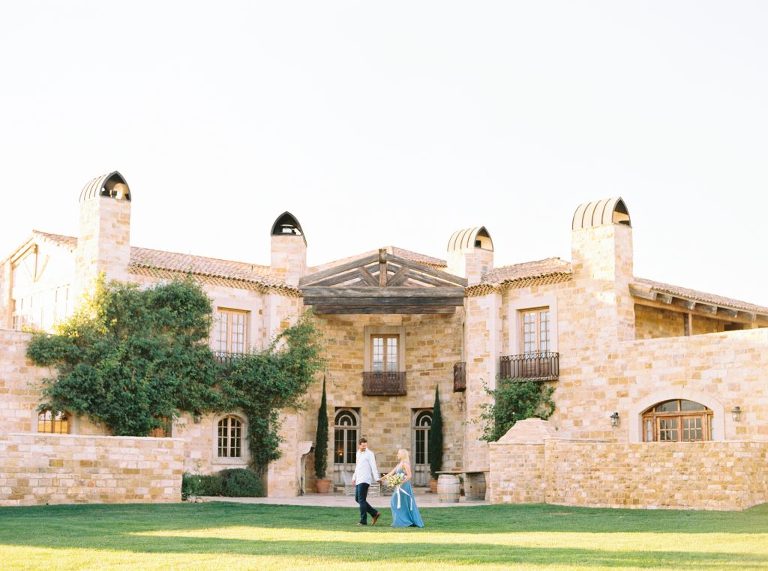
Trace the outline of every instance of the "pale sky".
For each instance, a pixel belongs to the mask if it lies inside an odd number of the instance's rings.
[[[132,245],[265,264],[269,264],[269,231],[276,216],[289,209],[305,229],[311,266],[391,244],[444,259],[448,238],[456,229],[484,225],[494,239],[496,266],[556,256],[570,260],[570,220],[579,203],[614,196],[624,197],[634,226],[635,275],[768,306],[764,219],[768,196],[768,2],[725,1],[587,2],[308,1],[302,2],[92,1],[6,1],[0,7],[0,259],[36,230],[77,235],[79,191],[92,177],[118,169],[132,188]]]

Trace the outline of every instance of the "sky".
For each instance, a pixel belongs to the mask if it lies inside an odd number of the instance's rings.
[[[75,236],[78,231],[78,193],[91,178],[118,169],[132,190],[132,245],[269,265],[269,233],[274,220],[286,209],[296,216],[306,233],[310,266],[391,244],[444,259],[449,236],[457,229],[485,225],[494,241],[496,267],[555,256],[570,260],[570,221],[579,203],[622,196],[633,220],[634,275],[768,306],[764,216],[768,195],[768,3],[756,1],[482,1],[306,1],[45,1],[0,4],[0,258],[4,258],[35,229]]]

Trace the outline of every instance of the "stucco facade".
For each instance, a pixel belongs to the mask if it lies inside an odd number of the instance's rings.
[[[24,356],[28,335],[14,330],[30,327],[46,329],[70,315],[97,275],[146,285],[191,274],[210,296],[217,320],[211,335],[211,349],[225,354],[262,349],[307,308],[313,308],[324,343],[327,367],[306,396],[306,410],[283,412],[281,458],[270,465],[266,479],[269,496],[289,496],[313,489],[312,452],[322,381],[326,380],[329,417],[329,475],[340,485],[354,460],[353,440],[366,435],[382,470],[392,467],[398,447],[411,449],[420,485],[429,481],[427,437],[436,387],[440,394],[444,435],[444,469],[486,473],[490,501],[650,507],[742,508],[768,500],[765,474],[768,439],[768,308],[634,277],[631,218],[621,198],[578,205],[572,223],[572,261],[554,258],[494,268],[494,243],[487,228],[462,229],[449,238],[445,260],[390,246],[314,267],[306,266],[307,240],[297,219],[287,212],[278,216],[271,230],[272,255],[268,266],[131,247],[130,238],[132,190],[117,172],[93,179],[81,193],[80,236],[70,237],[37,232],[0,263],[0,430],[25,443],[27,454],[38,454],[36,446],[78,448],[79,436],[107,436],[105,430],[85,419],[71,419],[68,436],[37,433],[38,384],[49,372],[31,366]],[[534,431],[520,422],[505,439],[490,445],[482,439],[481,415],[500,374],[553,385],[556,412]],[[169,441],[184,471],[204,473],[248,465],[245,441],[238,457],[220,457],[220,422],[232,416],[248,430],[246,418],[234,410],[228,415],[175,418]],[[0,461],[0,503],[33,502],[37,492],[11,484],[8,461]],[[726,465],[720,483],[699,494],[691,484],[721,460]],[[174,463],[165,467],[148,496],[165,498],[179,467]],[[670,469],[683,476],[649,487],[647,479]],[[39,496],[64,502],[47,481]],[[114,502],[141,496],[121,489]],[[677,414],[665,412],[671,403],[686,409]],[[704,422],[696,430],[674,423]],[[84,496],[80,501],[105,501],[103,496]]]

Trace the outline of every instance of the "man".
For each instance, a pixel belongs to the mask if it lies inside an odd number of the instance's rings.
[[[367,501],[367,497],[369,486],[380,479],[378,469],[376,465],[374,453],[368,449],[367,438],[361,438],[356,456],[356,466],[352,481],[355,486],[355,497],[360,509],[360,520],[358,524],[362,526],[367,525],[367,516],[369,513],[372,517],[372,521],[371,525],[375,525],[381,514],[370,505]]]

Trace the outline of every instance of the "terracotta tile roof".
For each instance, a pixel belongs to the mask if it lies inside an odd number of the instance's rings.
[[[33,236],[39,236],[46,240],[56,244],[62,246],[72,249],[76,248],[77,244],[77,238],[74,237],[44,232],[37,230],[33,230]]]
[[[133,272],[140,270],[155,270],[163,272],[172,272],[176,274],[189,274],[252,284],[268,288],[292,289],[267,266],[246,263],[156,250],[136,247],[131,247],[129,270]],[[149,275],[146,271],[142,271],[143,275]]]
[[[168,279],[189,274],[197,277],[201,282],[213,285],[219,285],[241,289],[254,289],[260,291],[271,289],[279,289],[285,292],[298,294],[298,290],[287,285],[270,267],[242,262],[224,260],[137,247],[131,247],[129,269],[130,273],[161,279]],[[55,234],[34,230],[32,238],[38,237],[58,245],[74,250],[77,245],[77,237]]]
[[[717,295],[698,291],[642,278],[635,278],[633,284],[657,292],[704,303],[753,313],[768,314],[768,307],[759,306],[754,304]]]
[[[437,268],[443,268],[447,267],[447,262],[444,260],[436,258],[394,246],[390,246],[386,249],[394,255],[410,261],[416,262]]]
[[[480,283],[472,285],[467,288],[467,295],[483,295],[491,291],[509,287],[523,287],[536,284],[556,283],[569,280],[572,276],[571,263],[555,257],[541,260],[510,265],[497,268],[483,275]]]

